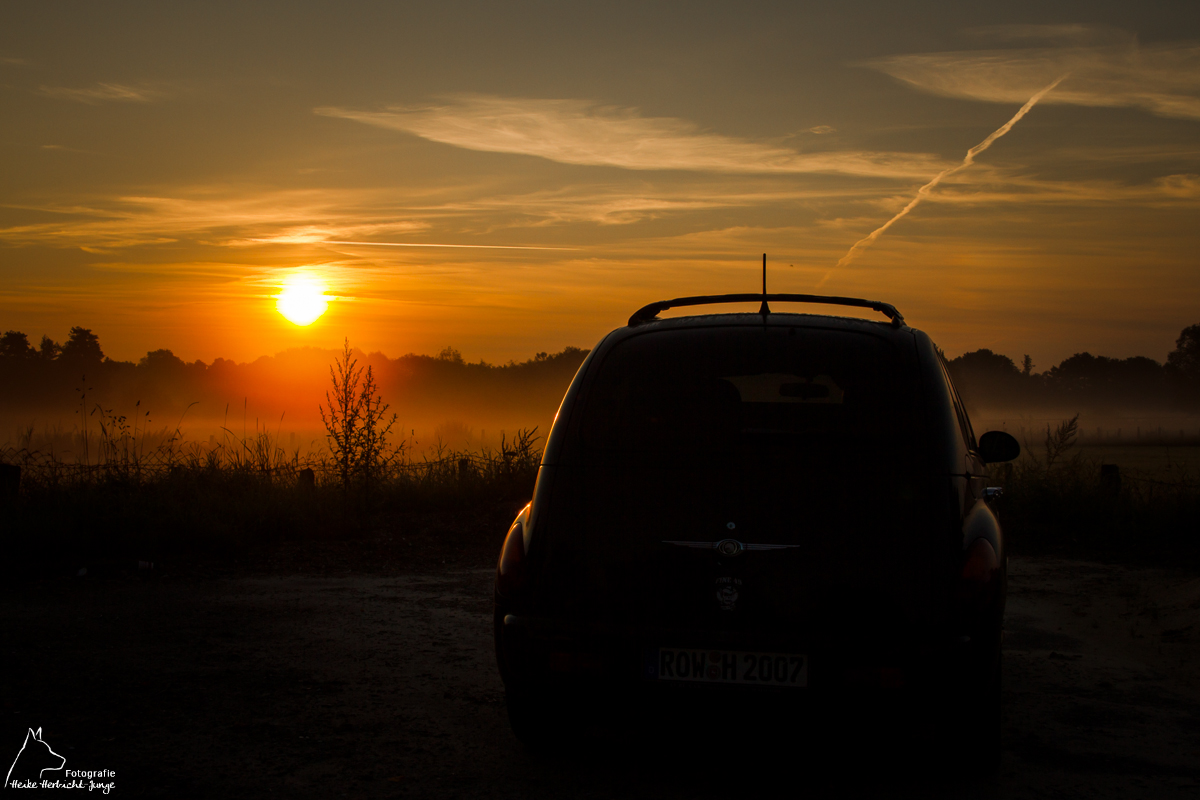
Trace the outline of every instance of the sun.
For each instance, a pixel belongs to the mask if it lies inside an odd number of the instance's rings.
[[[277,311],[296,326],[307,326],[313,323],[327,311],[329,298],[325,294],[327,287],[321,280],[310,274],[298,273],[286,277],[279,293],[275,296]]]

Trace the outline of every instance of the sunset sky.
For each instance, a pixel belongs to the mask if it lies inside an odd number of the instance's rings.
[[[491,3],[348,2],[323,4],[288,3],[5,3],[0,20],[0,327],[63,340],[72,324],[92,328],[109,356],[131,360],[162,346],[187,359],[251,359],[297,346],[351,344],[395,356],[455,346],[470,360],[508,361],[572,345],[589,347],[646,302],[686,294],[757,290],[760,254],[769,253],[771,290],[864,296],[892,302],[953,355],[983,346],[1048,367],[1074,352],[1164,358],[1182,327],[1200,321],[1200,15],[1195,2]],[[951,167],[1059,77],[1063,80],[968,168],[952,174],[851,263],[833,269],[849,248],[898,212],[938,173]],[[329,309],[310,326],[296,326],[278,313],[275,300],[288,280],[324,285]]]

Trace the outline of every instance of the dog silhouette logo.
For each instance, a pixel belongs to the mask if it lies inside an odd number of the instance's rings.
[[[15,782],[19,781],[23,783],[40,780],[45,772],[62,770],[65,764],[65,758],[52,750],[42,737],[42,730],[39,726],[36,733],[32,728],[28,729],[25,740],[6,776],[4,788],[9,788]]]

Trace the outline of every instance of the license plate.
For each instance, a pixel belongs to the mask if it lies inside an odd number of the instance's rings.
[[[791,654],[668,648],[647,651],[645,669],[646,677],[653,680],[791,687],[805,687],[807,683],[807,659],[805,655]]]

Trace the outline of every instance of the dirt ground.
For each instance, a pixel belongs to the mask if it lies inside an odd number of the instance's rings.
[[[0,753],[6,770],[31,726],[66,760],[66,769],[116,771],[114,796],[209,797],[485,797],[670,798],[805,795],[848,797],[1198,797],[1200,788],[1200,578],[1185,573],[1047,558],[1013,558],[1005,646],[1005,746],[999,776],[983,781],[965,781],[917,759],[890,757],[890,747],[814,732],[781,749],[747,750],[743,730],[682,731],[687,747],[633,746],[619,738],[592,744],[586,753],[529,754],[510,734],[492,651],[490,609],[491,571],[482,555],[450,552],[406,562],[403,536],[374,545],[386,558],[351,545],[319,552],[282,551],[255,563],[209,569],[182,566],[26,581],[3,588]]]

